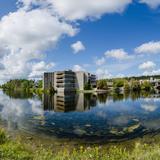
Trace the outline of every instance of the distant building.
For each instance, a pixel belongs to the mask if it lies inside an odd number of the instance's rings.
[[[152,84],[154,88],[155,87],[156,88],[160,86],[160,79],[158,79],[151,77],[150,79],[140,80],[139,79],[140,84],[142,84],[146,81]]]
[[[51,88],[53,88],[58,92],[63,92],[79,90],[84,90],[85,84],[90,83],[93,88],[96,88],[96,75],[90,74],[91,73],[80,71],[82,72],[74,72],[70,70],[66,71],[61,71],[48,73],[44,73],[43,86],[44,89],[47,90]]]
[[[76,89],[83,90],[84,90],[85,84],[90,83],[93,88],[96,88],[96,75],[86,72],[80,71],[79,72],[75,72],[76,78],[75,85],[76,83]]]

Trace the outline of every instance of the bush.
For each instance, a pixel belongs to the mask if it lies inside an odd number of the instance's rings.
[[[92,87],[90,82],[89,82],[85,84],[84,89],[85,90],[92,90]]]
[[[147,91],[151,91],[152,87],[152,84],[150,82],[146,81],[144,81],[141,86],[141,89]]]
[[[97,84],[97,88],[100,89],[106,89],[104,90],[108,89],[107,82],[106,80],[98,80]]]
[[[139,81],[135,80],[132,80],[131,83],[131,90],[135,92],[139,92],[141,89],[141,87]]]
[[[117,79],[115,80],[113,86],[114,84],[114,88],[120,88],[124,86],[124,79]]]
[[[2,144],[6,142],[7,140],[6,134],[4,130],[2,129],[0,129],[0,144]]]
[[[12,142],[10,141],[4,144],[0,145],[0,159],[5,160],[33,160],[33,153],[32,153],[28,150],[21,144],[16,142]]]
[[[130,90],[130,86],[127,80],[126,82],[125,80],[124,85],[124,90],[125,92],[129,92]]]

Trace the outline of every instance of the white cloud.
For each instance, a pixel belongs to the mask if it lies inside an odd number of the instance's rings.
[[[30,74],[29,73],[29,78],[41,78],[44,72],[48,71],[49,69],[55,66],[55,64],[53,63],[46,64],[44,61],[40,61],[42,62],[34,63],[32,66],[32,70]]]
[[[73,71],[77,72],[80,71],[85,71],[85,69],[80,65],[74,65],[73,67]]]
[[[149,6],[154,9],[158,7],[159,5],[160,7],[160,0],[140,0],[140,3],[144,3],[148,5]]]
[[[0,22],[0,42],[1,46],[0,52],[5,51],[1,57],[0,61],[4,66],[5,70],[1,71],[0,77],[1,79],[20,78],[26,78],[30,75],[33,75],[32,66],[31,61],[37,61],[33,63],[39,63],[44,56],[44,52],[50,47],[54,47],[58,41],[63,35],[72,36],[76,34],[77,30],[72,27],[71,25],[59,20],[57,17],[51,15],[48,11],[39,9],[35,9],[27,12],[23,10],[19,10],[3,17]],[[34,71],[34,75],[36,75],[35,70]]]
[[[146,71],[142,74],[144,75],[160,75],[160,69],[156,69],[158,70]]]
[[[103,57],[99,59],[97,59],[97,57],[95,61],[96,65],[100,66],[104,64],[105,62],[106,61],[104,57]]]
[[[71,36],[75,35],[75,31],[72,27],[71,25],[64,23],[66,22],[61,22],[55,17],[50,15],[47,11],[38,9],[37,10],[33,10],[29,12],[22,11],[18,11],[13,13],[11,13],[7,16],[3,17],[0,23],[0,39],[2,43],[7,44],[7,47],[13,49],[23,49],[31,51],[35,51],[36,49],[36,52],[40,50],[46,49],[50,44],[55,45],[61,36],[64,34]]]
[[[72,48],[74,53],[76,54],[80,52],[80,51],[84,51],[85,49],[85,47],[81,41],[77,41],[77,42],[72,44],[71,47]]]
[[[114,58],[120,60],[125,60],[131,58],[131,56],[129,56],[127,52],[124,51],[124,49],[112,49],[114,50],[110,50],[105,52],[105,56],[109,58]]]
[[[139,65],[139,69],[146,70],[150,70],[156,67],[156,64],[155,63],[151,61],[146,61],[148,62],[145,62]]]
[[[98,68],[96,71],[96,73],[98,77],[98,79],[102,79],[111,78],[112,76],[108,71],[107,69],[102,68]]]
[[[76,20],[80,20],[88,18],[92,19],[93,18],[100,18],[103,14],[116,13],[122,13],[127,6],[128,5],[133,1],[131,0],[120,0],[122,1],[116,0],[111,0],[113,1],[105,0],[100,0],[102,1],[96,0],[72,0],[45,0],[45,2],[42,0],[19,0],[19,2],[23,3],[24,9],[28,9],[32,8],[33,5],[37,5],[43,8],[47,6],[49,10],[55,14],[57,14],[61,17],[66,18],[64,19],[73,21]]]
[[[145,53],[152,54],[156,54],[160,53],[160,41],[154,42],[156,41],[150,41],[152,42],[145,43],[136,48],[135,51],[137,53]]]
[[[125,77],[125,75],[120,73],[118,74],[114,77],[121,78]]]
[[[71,21],[99,18],[104,14],[116,13],[120,13],[124,11],[128,4],[132,3],[132,0],[115,0],[110,1],[106,0],[101,0],[101,2],[98,0],[76,0],[78,1],[72,0],[32,0],[17,0],[18,10],[7,15],[1,18],[0,23],[0,65],[1,63],[0,79],[21,78],[33,77],[37,75],[39,77],[40,72],[36,70],[34,66],[42,64],[45,53],[50,47],[54,47],[61,38],[66,35],[69,36],[73,36],[77,33],[77,29]],[[71,46],[73,47],[75,53],[85,50],[85,46],[79,41]],[[47,70],[48,66],[54,66],[49,64],[45,63],[43,67]]]

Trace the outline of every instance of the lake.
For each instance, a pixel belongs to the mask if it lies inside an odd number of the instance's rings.
[[[82,94],[84,93],[76,94],[63,94],[47,95],[47,94],[40,96],[21,93],[3,93],[1,90],[0,95],[0,123],[12,132],[20,132],[29,133],[38,136],[46,137],[50,139],[68,141],[82,141],[90,143],[101,143],[122,141],[139,137],[149,134],[159,134],[160,128],[160,94],[146,94],[148,93],[140,94],[138,93],[122,95],[124,94],[115,94],[111,95],[105,94]]]

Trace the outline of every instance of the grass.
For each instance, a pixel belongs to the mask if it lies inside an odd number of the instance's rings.
[[[55,148],[47,148],[42,146],[38,146],[34,148],[31,145],[17,141],[9,139],[6,135],[5,131],[1,129],[0,130],[0,159],[3,160],[160,160],[160,141],[157,140],[151,141],[155,143],[149,143],[151,142],[144,143],[144,141],[138,141],[134,143],[128,143],[128,145],[132,146],[129,150],[127,146],[120,145],[102,146],[80,146],[72,149],[68,147],[63,147],[63,149],[56,150]]]

